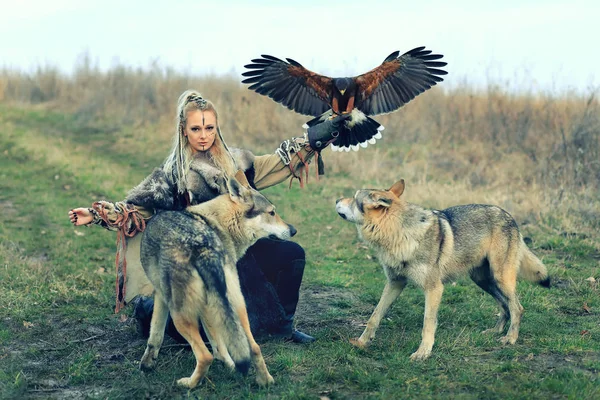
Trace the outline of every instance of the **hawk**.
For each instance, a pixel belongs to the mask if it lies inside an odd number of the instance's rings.
[[[250,84],[249,89],[266,96],[298,113],[317,117],[306,123],[305,128],[340,114],[351,113],[352,117],[345,123],[338,136],[332,143],[332,151],[357,150],[379,140],[384,127],[370,117],[395,111],[417,96],[443,80],[441,76],[448,73],[440,68],[446,66],[447,62],[437,61],[444,55],[434,54],[423,46],[415,48],[401,55],[396,51],[387,56],[382,64],[368,72],[354,77],[332,78],[312,72],[293,59],[286,58],[287,62],[269,55],[263,55],[244,67],[249,70],[241,74],[246,78],[241,83]]]

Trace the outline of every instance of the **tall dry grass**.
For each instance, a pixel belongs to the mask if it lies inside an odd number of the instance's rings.
[[[597,231],[600,227],[600,105],[595,94],[514,93],[494,84],[480,91],[469,87],[445,89],[443,83],[394,113],[376,117],[386,127],[382,142],[365,150],[344,154],[325,152],[326,164],[329,173],[346,180],[349,187],[366,184],[386,186],[402,176],[409,182],[409,200],[440,208],[459,203],[472,202],[494,203],[506,207],[524,220],[545,223],[553,229]],[[83,122],[99,120],[119,127],[128,126],[137,127],[134,140],[145,140],[145,135],[166,152],[173,128],[175,103],[180,93],[189,88],[196,88],[215,103],[221,116],[220,122],[229,144],[250,149],[259,154],[272,152],[282,139],[301,134],[300,126],[308,119],[284,108],[244,87],[237,76],[192,76],[155,63],[144,69],[118,65],[105,72],[93,65],[89,56],[84,54],[69,77],[52,66],[42,66],[32,73],[4,69],[0,71],[0,101],[55,109],[74,114]],[[561,221],[557,229],[548,221]]]

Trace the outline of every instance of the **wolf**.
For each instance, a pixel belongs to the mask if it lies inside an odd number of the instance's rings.
[[[527,247],[513,217],[501,208],[491,205],[471,204],[452,207],[442,210],[430,210],[407,202],[401,197],[406,186],[403,178],[387,190],[365,189],[357,190],[353,198],[341,198],[336,201],[336,211],[343,219],[355,223],[360,237],[374,249],[387,277],[387,281],[380,299],[361,336],[350,341],[356,347],[365,347],[373,338],[382,318],[405,287],[409,279],[425,292],[425,309],[421,343],[417,350],[410,356],[410,360],[423,360],[431,355],[437,323],[437,314],[444,287],[443,283],[460,274],[468,274],[477,285],[496,299],[501,309],[501,315],[494,328],[484,331],[502,333],[506,323],[510,318],[510,326],[506,335],[499,340],[504,344],[514,344],[518,337],[523,308],[519,302],[516,292],[517,275],[546,287],[551,285],[546,267]]]
[[[231,368],[246,374],[252,361],[256,370],[256,382],[262,386],[275,382],[268,371],[259,346],[255,341],[251,332],[245,303],[240,287],[236,266],[237,261],[256,240],[265,237],[288,239],[296,234],[295,228],[281,219],[270,202],[257,191],[240,183],[240,175],[227,181],[228,193],[182,211],[163,211],[151,218],[142,237],[140,254],[142,266],[154,289],[154,309],[147,346],[140,362],[140,368],[145,371],[154,367],[163,339],[169,311],[178,332],[190,343],[196,360],[196,366],[191,376],[178,379],[178,385],[190,388],[194,388],[206,374],[214,358],[220,359]],[[208,338],[214,354],[208,350],[199,333],[200,322]]]

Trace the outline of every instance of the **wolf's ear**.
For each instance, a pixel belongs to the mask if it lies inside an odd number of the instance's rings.
[[[371,208],[376,208],[381,207],[388,208],[392,205],[393,200],[380,192],[378,193],[376,192],[371,194],[367,197],[367,201],[364,202],[365,205]]]
[[[245,174],[242,170],[238,170],[235,175],[235,178],[240,184],[249,189],[251,186],[247,179],[247,178]]]
[[[403,194],[405,187],[405,183],[404,179],[400,179],[399,181],[392,185],[392,187],[388,190],[398,197],[399,197]]]
[[[244,201],[245,195],[249,190],[243,186],[235,177],[230,177],[227,182],[227,186],[231,199],[235,202],[240,203]]]

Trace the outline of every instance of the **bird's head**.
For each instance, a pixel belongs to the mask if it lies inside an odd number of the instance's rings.
[[[348,89],[352,86],[353,82],[351,78],[336,78],[333,80],[334,86],[340,93],[343,96]]]

